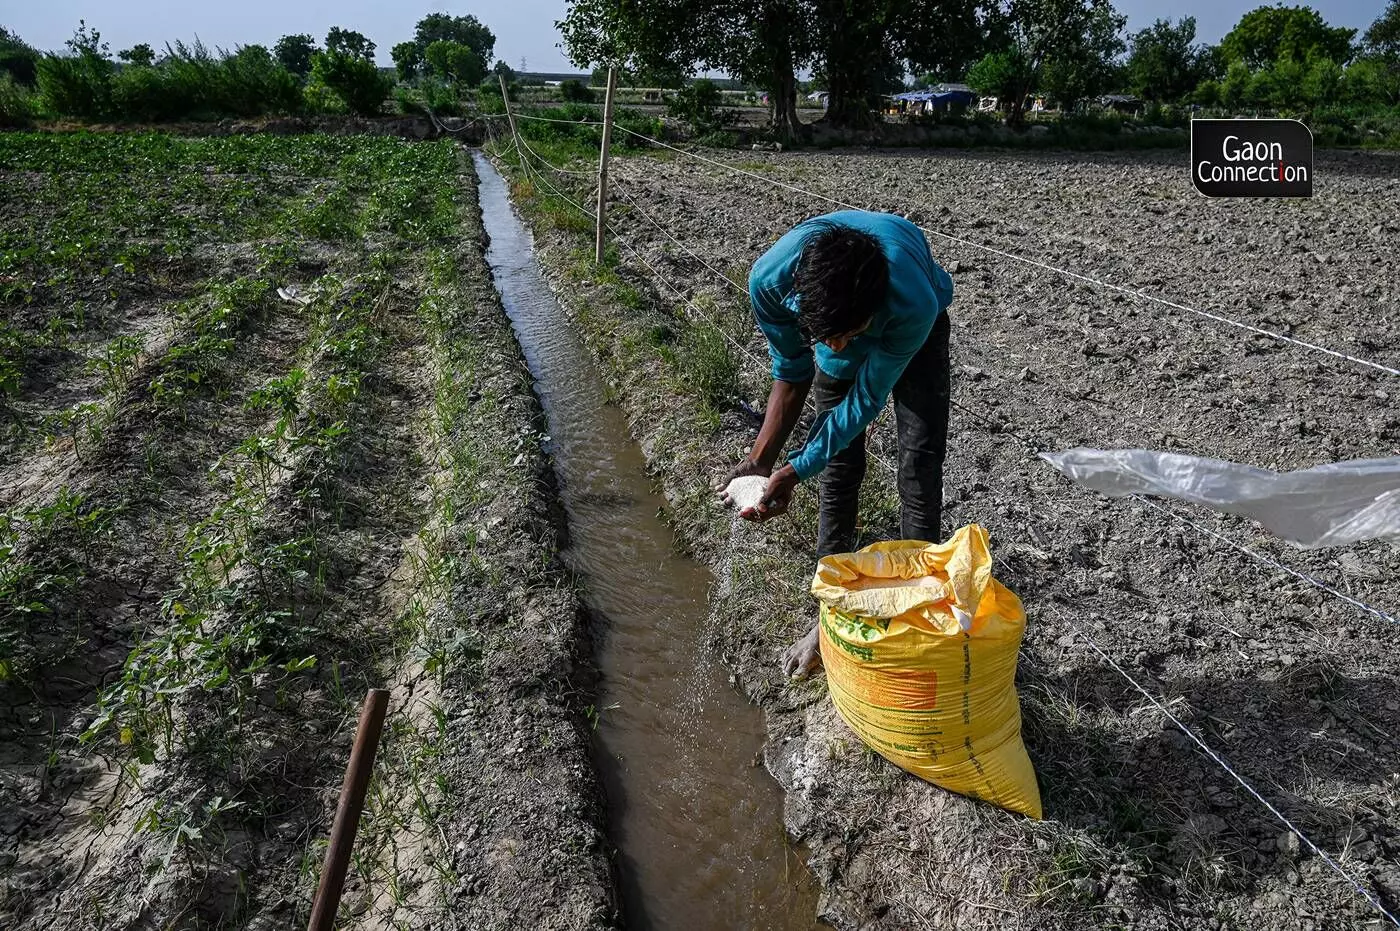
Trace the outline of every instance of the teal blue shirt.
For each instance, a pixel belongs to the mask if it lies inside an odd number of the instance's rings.
[[[808,442],[790,463],[803,480],[820,472],[830,460],[871,423],[885,404],[905,368],[927,339],[936,318],[953,301],[953,283],[948,273],[932,257],[923,232],[912,222],[891,214],[862,211],[840,211],[805,221],[792,229],[754,263],[749,279],[749,293],[757,323],[767,338],[774,379],[798,384],[813,379],[816,366],[833,378],[854,381],[847,397],[819,420]],[[838,353],[821,343],[811,348],[796,325],[801,303],[793,291],[793,274],[808,236],[819,229],[819,221],[839,223],[869,233],[882,244],[889,266],[889,286],[884,304],[877,309],[869,327]]]

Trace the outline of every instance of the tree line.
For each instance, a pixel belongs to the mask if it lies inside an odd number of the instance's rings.
[[[1264,6],[1247,13],[1218,45],[1197,44],[1195,19],[1164,20],[1128,35],[1125,17],[1107,0],[742,0],[721,4],[705,0],[572,0],[558,26],[568,55],[578,67],[621,66],[665,87],[701,70],[721,70],[768,92],[774,130],[789,138],[804,131],[796,112],[797,75],[806,70],[827,93],[826,123],[843,129],[870,126],[882,95],[905,88],[907,75],[920,75],[915,84],[962,82],[1008,103],[1010,122],[1020,122],[1028,95],[1046,92],[1067,112],[1109,91],[1126,91],[1158,103],[1298,111],[1336,104],[1387,110],[1400,106],[1400,0],[1393,0],[1366,32],[1330,26],[1316,10],[1306,6]]]
[[[326,113],[379,114],[395,88],[396,78],[374,64],[375,43],[358,31],[332,26],[321,45],[309,34],[284,35],[273,46],[245,45],[230,51],[208,48],[201,42],[167,44],[160,54],[147,42],[113,53],[98,31],[82,21],[62,52],[39,52],[10,30],[0,26],[0,125],[25,125],[36,116],[140,122]],[[475,17],[434,13],[418,21],[413,38],[391,48],[398,77],[443,101],[481,83],[492,63],[496,36]]]

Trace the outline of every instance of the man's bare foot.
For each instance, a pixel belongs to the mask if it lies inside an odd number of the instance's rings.
[[[806,677],[822,666],[819,639],[819,628],[813,627],[811,631],[786,650],[781,659],[784,674],[790,677]]]

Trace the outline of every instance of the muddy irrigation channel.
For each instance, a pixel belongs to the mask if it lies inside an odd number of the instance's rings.
[[[610,261],[595,269],[589,220],[554,191],[587,206],[587,182],[503,148],[547,272],[596,358],[666,493],[681,540],[716,567],[733,551],[729,519],[710,499],[712,477],[751,443],[768,383],[764,348],[741,289],[753,260],[795,222],[834,208],[828,199],[906,214],[928,229],[933,255],[953,273],[954,412],[945,482],[945,530],[973,521],[990,529],[998,578],[1025,599],[1029,624],[1018,677],[1026,737],[1045,801],[1046,820],[1035,823],[938,791],[871,756],[834,715],[822,682],[785,682],[775,658],[811,622],[810,575],[816,496],[801,493],[785,523],[745,536],[732,568],[739,583],[716,596],[717,650],[768,718],[765,762],[784,787],[785,820],[822,887],[818,914],[838,928],[999,928],[1378,929],[1400,899],[1400,662],[1393,647],[1400,607],[1400,550],[1384,544],[1300,553],[1235,517],[1096,497],[1062,480],[1035,453],[1078,445],[1164,449],[1282,469],[1400,454],[1395,377],[1053,271],[1062,268],[1395,368],[1400,362],[1400,159],[1389,153],[1319,152],[1317,196],[1309,201],[1209,201],[1192,192],[1184,159],[1172,153],[1115,154],[971,152],[698,153],[720,165],[668,150],[612,160]],[[897,499],[887,471],[872,463],[863,490],[862,543],[897,534]],[[1344,878],[1182,732],[1171,717],[1192,729],[1341,868]],[[889,459],[893,432],[884,418],[873,427],[870,448]]]
[[[664,505],[621,410],[611,403],[593,359],[541,273],[533,253],[533,237],[511,208],[506,181],[478,154],[483,222],[491,244],[486,256],[531,370],[548,420],[552,453],[569,522],[565,562],[580,577],[594,622],[601,681],[595,710],[611,840],[616,847],[624,917],[628,928],[807,929],[814,927],[815,895],[800,854],[789,846],[782,826],[780,789],[760,764],[765,730],[761,713],[734,689],[717,658],[701,649],[710,619],[708,604],[713,577],[706,566],[678,554],[673,532],[662,517]]]

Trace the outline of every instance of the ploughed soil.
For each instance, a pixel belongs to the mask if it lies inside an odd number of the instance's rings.
[[[749,177],[675,153],[613,158],[610,181],[614,253],[603,270],[591,266],[591,227],[551,187],[587,205],[584,186],[535,162],[518,187],[534,218],[548,268],[603,364],[692,546],[733,579],[713,602],[725,632],[714,644],[771,723],[766,763],[787,791],[786,822],[825,887],[820,916],[840,928],[1063,928],[1318,929],[1379,927],[1383,917],[1317,853],[1319,849],[1392,913],[1400,904],[1400,662],[1393,647],[1400,610],[1400,548],[1379,544],[1301,553],[1245,521],[1179,505],[1110,500],[1072,486],[1034,454],[1074,446],[1151,447],[1289,470],[1344,459],[1400,455],[1400,378],[977,248],[994,249],[1400,368],[1400,161],[1390,154],[1319,152],[1312,200],[1208,200],[1194,193],[1181,155],[959,152],[704,154]],[[822,681],[787,682],[776,665],[780,650],[813,624],[814,491],[804,488],[788,517],[734,538],[709,486],[751,443],[768,386],[764,346],[741,293],[751,261],[795,222],[836,207],[770,179],[847,203],[906,214],[928,229],[932,253],[953,275],[954,404],[945,486],[945,530],[976,521],[991,531],[998,578],[1023,598],[1029,619],[1018,678],[1027,743],[1045,801],[1039,824],[920,782],[865,750],[832,709]],[[898,509],[887,466],[872,461],[864,487],[862,543],[897,536]],[[1311,849],[1178,728],[1168,710],[1318,846]],[[888,415],[873,427],[872,449],[887,463],[894,451]]]
[[[610,862],[589,754],[590,650],[576,589],[556,558],[559,527],[541,410],[488,273],[473,168],[458,146],[384,139],[8,134],[0,138],[0,873],[0,926],[7,928],[291,928],[305,925],[365,688],[390,688],[390,708],[337,928],[607,928],[615,925]]]

